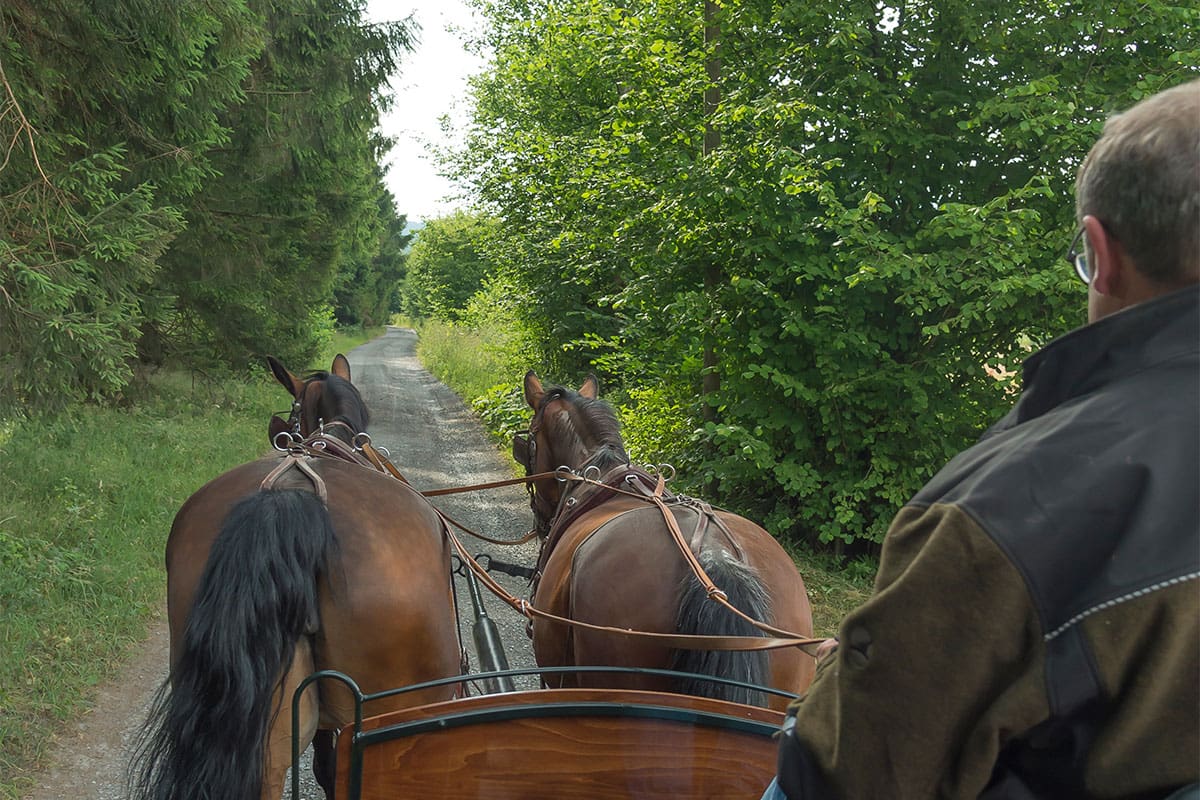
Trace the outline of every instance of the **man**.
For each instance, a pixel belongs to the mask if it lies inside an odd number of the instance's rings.
[[[1025,362],[1023,392],[1015,408],[974,446],[953,459],[897,516],[888,531],[872,598],[844,619],[836,649],[822,659],[814,682],[780,737],[779,777],[764,797],[894,800],[944,798],[1163,798],[1197,782],[1200,765],[1200,253],[1200,80],[1152,96],[1110,121],[1079,171],[1076,193],[1081,247],[1068,256],[1089,287],[1088,324],[1056,340]]]

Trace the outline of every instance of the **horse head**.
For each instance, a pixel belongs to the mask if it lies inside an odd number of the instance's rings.
[[[618,420],[612,407],[598,397],[598,379],[590,374],[577,391],[560,386],[544,387],[534,371],[530,370],[524,379],[524,396],[533,413],[528,431],[514,437],[513,453],[515,459],[525,467],[527,475],[552,472],[564,467],[577,473],[594,466],[602,473],[629,460],[620,436]],[[533,508],[539,531],[546,532],[561,500],[564,485],[552,477],[535,480],[530,487]]]
[[[365,431],[369,422],[368,411],[356,387],[351,383],[349,362],[340,352],[334,357],[330,371],[314,371],[303,379],[293,374],[274,357],[268,356],[268,364],[279,383],[292,394],[293,402],[289,419],[283,424],[273,419],[270,431],[272,442],[279,431],[290,430],[305,439],[320,430],[350,442],[357,433]]]

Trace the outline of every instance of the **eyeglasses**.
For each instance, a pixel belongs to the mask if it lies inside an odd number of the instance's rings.
[[[1081,227],[1075,236],[1065,257],[1066,261],[1073,266],[1077,275],[1084,284],[1090,285],[1091,276],[1085,250],[1081,241],[1085,231]]]

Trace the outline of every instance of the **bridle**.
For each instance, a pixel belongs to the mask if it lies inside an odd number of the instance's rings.
[[[291,434],[297,440],[302,439],[300,421],[301,399],[295,398],[291,406],[290,412],[277,411],[272,413],[272,420],[279,419],[283,425],[274,426],[281,430],[285,430]],[[285,423],[283,420],[283,413],[288,413]]]
[[[316,426],[309,430],[304,430],[304,404],[310,388],[314,383],[321,383],[322,379],[314,377],[304,382],[299,395],[294,399],[286,420],[281,417],[284,412],[275,412],[272,416],[272,422],[269,428],[272,442],[279,449],[286,449],[287,442],[282,439],[285,433],[292,442],[302,441],[315,434],[323,434],[336,435],[350,442],[362,432],[357,430],[341,416],[328,421],[318,416]]]
[[[540,412],[531,422],[528,430],[514,434],[512,451],[514,459],[525,468],[526,477],[536,474],[537,436],[540,425]],[[539,538],[544,540],[549,533],[553,520],[557,513],[558,503],[536,489],[534,481],[527,481],[526,486],[530,499],[530,504]]]

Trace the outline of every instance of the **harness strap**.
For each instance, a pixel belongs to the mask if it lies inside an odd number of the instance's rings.
[[[494,595],[532,621],[535,617],[556,623],[611,634],[652,640],[666,647],[700,650],[765,650],[796,647],[812,656],[825,638],[809,638],[759,622],[734,607],[706,574],[696,558],[664,501],[665,482],[661,472],[651,493],[628,491],[600,481],[566,472],[556,471],[507,480],[418,492],[425,498],[518,484],[530,484],[535,480],[552,477],[598,486],[611,492],[654,502],[662,513],[672,535],[708,595],[757,628],[773,635],[768,637],[714,636],[658,633],[596,625],[558,616],[538,609],[524,599],[514,597],[489,574],[464,547],[449,525],[456,527],[482,540],[497,544],[516,544],[528,541],[537,533],[536,529],[518,540],[498,541],[474,532],[449,517],[435,506],[431,506],[447,525],[443,528],[462,561]],[[324,483],[307,464],[304,456],[289,452],[287,459],[264,480],[264,488],[291,465],[291,460],[313,480],[323,501],[327,498]],[[371,466],[410,486],[402,474],[367,442],[363,447]],[[700,517],[714,519],[731,540],[728,529],[711,513],[711,508],[702,503]],[[326,436],[325,441],[338,441],[343,452],[348,448],[338,440]],[[619,468],[606,476],[606,480],[620,470],[629,468]]]
[[[447,534],[463,562],[495,595],[524,616],[531,620],[537,618],[572,627],[576,627],[609,634],[652,640],[664,646],[680,649],[709,650],[765,650],[796,647],[811,655],[825,639],[803,638],[784,632],[782,637],[714,636],[659,633],[596,625],[558,616],[535,607],[526,600],[514,597],[495,581],[469,554],[455,535],[447,529]]]
[[[385,457],[368,441],[362,444],[362,451],[369,462],[377,471],[384,472],[406,484],[410,484],[407,479],[390,460]]]
[[[522,483],[553,475],[563,479],[594,486],[607,491],[597,493],[564,513],[566,492],[560,500],[559,511],[543,546],[543,553],[539,559],[539,571],[558,536],[580,513],[593,508],[612,494],[621,494],[652,502],[659,508],[675,542],[710,599],[715,600],[755,627],[772,635],[764,637],[740,636],[715,636],[659,633],[596,625],[562,617],[540,610],[525,600],[513,597],[469,554],[451,531],[446,530],[461,559],[497,597],[531,621],[536,617],[564,625],[612,634],[652,640],[668,647],[701,650],[762,650],[797,647],[811,656],[825,639],[807,637],[757,621],[732,605],[703,569],[664,500],[665,478],[660,472],[652,490],[640,480],[628,482],[640,491],[629,491],[612,484],[615,475],[618,484],[624,476],[650,477],[645,473],[635,472],[623,466],[612,471],[600,481],[567,472],[544,473],[524,478],[479,485],[475,488]],[[696,502],[695,507],[701,520],[714,519],[732,543],[732,533],[717,519],[710,506]],[[427,496],[465,491],[470,489],[450,489],[421,493]],[[456,527],[467,530],[434,508]]]
[[[525,477],[476,484],[460,487],[451,487],[422,491],[421,494],[426,497],[441,496],[520,484],[529,484],[534,481],[550,477],[561,477],[563,473],[555,472],[536,473]]]
[[[298,469],[313,483],[316,493],[324,505],[328,505],[328,492],[324,481],[309,463],[310,459],[307,455],[297,452],[289,452],[282,460],[263,480],[260,485],[260,490],[266,491],[272,489],[279,477],[292,468]]]

